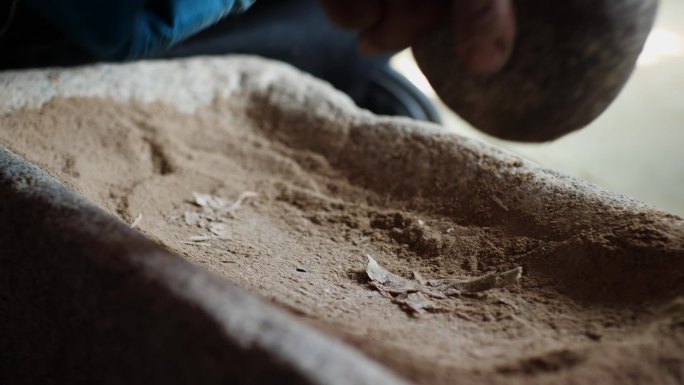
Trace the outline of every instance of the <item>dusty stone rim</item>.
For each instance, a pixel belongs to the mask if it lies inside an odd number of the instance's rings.
[[[630,263],[648,263],[663,267],[660,277],[645,288],[636,281],[633,286],[648,295],[669,289],[682,273],[681,259],[684,254],[684,221],[680,218],[657,210],[633,199],[609,192],[591,184],[560,175],[488,145],[445,132],[437,126],[396,118],[378,117],[355,107],[350,100],[327,85],[287,66],[249,57],[200,58],[174,62],[146,62],[120,66],[104,65],[68,70],[50,70],[0,73],[0,84],[14,92],[0,96],[0,115],[20,108],[37,108],[57,95],[107,97],[124,103],[132,99],[144,102],[163,101],[187,112],[209,104],[216,98],[243,100],[246,108],[257,114],[259,105],[269,105],[272,115],[262,118],[266,122],[260,129],[268,131],[286,144],[324,154],[331,164],[341,170],[356,183],[373,189],[400,193],[401,198],[420,196],[451,203],[454,216],[467,211],[473,202],[486,202],[480,224],[504,224],[510,232],[523,234],[555,222],[559,226],[548,238],[560,243],[603,227],[610,228],[611,223],[620,218],[633,219],[637,226],[619,234],[624,243],[650,253],[645,260],[631,254],[627,260],[618,253],[609,252],[613,244],[601,245],[585,244],[607,252],[597,260],[568,260],[563,252],[539,261],[540,266],[557,263],[582,264],[584,271],[619,269]],[[14,206],[22,207],[31,199],[10,189],[3,212],[16,214],[3,216],[7,226],[17,226],[10,218],[22,217]],[[663,243],[641,245],[640,224],[644,217],[655,218],[656,234],[665,237]],[[482,177],[516,186],[504,194],[487,188],[472,191]],[[150,257],[139,271],[173,275],[178,271],[153,262],[155,258]],[[176,289],[187,296],[197,288],[226,283],[200,278],[196,287],[179,281]],[[27,220],[43,229],[54,229],[53,224],[38,212]],[[540,220],[531,222],[525,213],[536,213]],[[559,281],[590,278],[558,276]],[[405,175],[401,180],[390,180],[387,175]],[[276,357],[279,353],[267,347],[266,353]],[[343,371],[338,380],[349,379],[348,373]],[[6,239],[2,244],[20,247]],[[316,383],[331,383],[316,377]],[[224,315],[215,313],[215,317],[224,320]],[[40,207],[51,207],[49,200]],[[373,146],[383,142],[382,150]],[[571,241],[567,247],[577,247]]]
[[[6,231],[0,239],[3,255],[0,260],[0,329],[7,332],[0,341],[0,378],[15,383],[54,378],[67,382],[134,383],[226,383],[359,384],[402,384],[406,383],[360,354],[306,326],[234,285],[163,249],[70,190],[44,172],[5,149],[0,147],[0,221]],[[119,354],[135,353],[141,355],[132,362]],[[63,344],[53,353],[51,343]],[[59,357],[65,351],[75,356]],[[188,341],[168,342],[175,339]]]

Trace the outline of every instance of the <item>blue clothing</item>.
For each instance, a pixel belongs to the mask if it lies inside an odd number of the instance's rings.
[[[201,30],[217,22],[226,15],[242,12],[251,6],[256,0],[26,0],[27,4],[38,13],[50,21],[72,39],[84,47],[101,60],[129,60],[154,56]]]
[[[18,0],[16,16],[7,33],[0,37],[0,70],[13,69],[85,65],[104,60],[116,61],[145,57],[172,58],[201,55],[250,54],[283,61],[315,76],[326,80],[351,97],[360,106],[382,115],[397,115],[438,122],[440,117],[429,100],[407,80],[387,66],[389,55],[367,57],[358,51],[356,34],[336,27],[327,20],[317,0],[258,0],[245,15],[228,16],[202,31],[197,31],[224,13],[237,13],[252,5],[254,0],[240,0],[218,3],[214,0],[195,0],[199,5],[189,5],[191,1],[167,0],[89,0],[100,3],[99,7],[82,8],[88,6],[86,0]],[[0,20],[7,19],[7,7],[0,6]],[[191,34],[195,35],[183,41],[178,41]],[[81,9],[73,6],[83,2]],[[126,3],[118,6],[114,1]],[[200,20],[196,24],[187,20]],[[137,8],[130,5],[137,1]],[[90,47],[91,53],[83,48]]]

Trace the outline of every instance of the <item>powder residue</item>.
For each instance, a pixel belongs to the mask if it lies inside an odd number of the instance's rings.
[[[633,273],[626,269],[602,276],[603,270],[585,271],[591,258],[623,266],[622,255],[630,256],[631,250],[604,252],[600,242],[590,236],[560,239],[561,224],[548,223],[548,234],[514,225],[506,218],[525,217],[510,201],[502,202],[506,189],[486,199],[494,209],[461,201],[469,195],[449,196],[436,185],[421,184],[411,193],[385,185],[377,186],[344,166],[344,160],[286,137],[277,130],[279,115],[258,104],[248,108],[221,99],[191,115],[164,104],[121,103],[99,98],[55,98],[39,109],[19,109],[0,118],[0,143],[30,160],[126,223],[135,222],[140,231],[178,254],[284,308],[307,323],[345,341],[418,384],[470,384],[673,383],[684,378],[684,306],[676,285],[669,293],[653,287],[656,297],[643,298],[619,276]],[[465,280],[495,272],[502,273],[522,266],[525,272],[519,283],[481,293],[460,293],[439,300],[439,310],[413,317],[373,287],[366,272],[369,254],[385,269],[400,277]],[[220,217],[221,237],[211,233],[207,223],[201,224],[197,193],[235,203],[246,191],[255,193],[230,215]],[[656,280],[665,273],[644,263],[639,268],[644,280]],[[643,250],[649,250],[659,231],[643,232]],[[471,195],[484,190],[473,182]],[[371,144],[381,153],[384,143],[380,141]],[[191,241],[196,236],[208,236],[200,241]],[[624,286],[620,295],[612,290]]]

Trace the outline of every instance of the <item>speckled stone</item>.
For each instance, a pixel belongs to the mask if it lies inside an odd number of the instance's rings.
[[[405,384],[397,376],[339,341],[326,336],[232,284],[163,249],[7,150],[0,149],[0,302],[0,383],[203,384]],[[635,200],[543,168],[490,145],[449,133],[438,126],[402,118],[379,117],[355,107],[350,99],[327,84],[282,64],[251,57],[230,57],[57,69],[0,73],[0,86],[13,91],[0,95],[0,115],[22,108],[38,108],[55,96],[98,96],[121,101],[166,102],[188,112],[223,97],[253,110],[253,118],[270,127],[284,144],[325,155],[343,174],[354,176],[354,183],[402,198],[418,197],[444,203],[455,216],[475,216],[482,225],[498,225],[514,234],[544,235],[559,244],[558,251],[539,259],[538,266],[567,266],[547,272],[560,287],[595,280],[607,290],[600,295],[653,297],[681,286],[684,269],[684,221]],[[650,266],[655,273],[643,275],[643,266]],[[591,233],[601,241],[584,240]]]
[[[515,48],[510,61],[499,73],[487,76],[474,76],[467,73],[456,52],[451,28],[447,23],[431,37],[413,48],[417,62],[438,94],[449,107],[475,127],[489,134],[506,139],[531,142],[548,141],[583,127],[600,115],[617,96],[632,72],[653,23],[658,0],[573,0],[560,2],[543,0],[516,0],[515,7],[518,24],[518,34]]]

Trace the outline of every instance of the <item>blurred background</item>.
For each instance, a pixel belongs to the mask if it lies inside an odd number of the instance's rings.
[[[601,117],[581,131],[570,134],[554,142],[543,144],[522,144],[502,141],[476,131],[438,101],[436,95],[417,67],[410,51],[405,51],[392,58],[392,66],[399,71],[437,103],[446,127],[462,135],[477,138],[505,148],[541,165],[594,183],[613,191],[633,197],[672,213],[684,216],[684,0],[660,0],[660,8],[655,27],[648,40],[633,76],[619,97]]]

